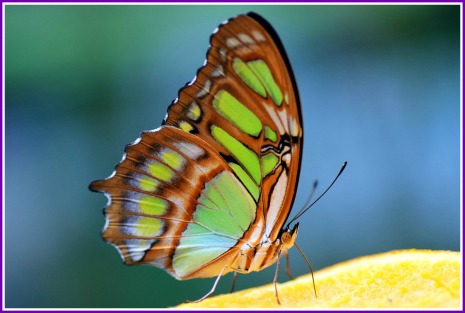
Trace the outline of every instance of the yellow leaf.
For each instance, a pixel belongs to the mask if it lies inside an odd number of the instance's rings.
[[[181,309],[190,308],[461,308],[461,253],[450,251],[416,250],[412,249],[395,251],[353,259],[315,272],[315,281],[318,298],[315,297],[310,273],[294,280],[278,285],[278,289],[281,305],[277,304],[273,285],[270,284],[233,293],[208,298],[202,302],[182,304],[176,307]]]

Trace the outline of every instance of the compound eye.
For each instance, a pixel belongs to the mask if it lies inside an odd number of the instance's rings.
[[[284,232],[281,237],[281,240],[284,245],[290,244],[292,241],[292,237],[290,233],[288,232]]]

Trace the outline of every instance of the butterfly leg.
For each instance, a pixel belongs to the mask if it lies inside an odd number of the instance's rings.
[[[313,286],[314,291],[315,295],[316,298],[317,296],[317,295],[315,283],[313,271],[313,269],[310,263],[307,258],[304,254],[300,247],[296,244],[298,243],[294,243],[294,244],[303,257],[309,268],[311,273]]]
[[[192,301],[188,300],[184,301],[187,303],[195,303],[200,302],[207,298],[208,297],[212,294],[213,294],[216,288],[219,281],[225,270],[228,266],[224,266],[219,275],[217,277],[210,291],[201,298],[197,300]]]
[[[290,279],[292,280],[296,277],[291,273],[290,268],[290,260],[289,255],[290,254],[286,253],[286,272]]]
[[[277,301],[278,304],[281,305],[279,298],[277,286],[277,280],[279,271],[280,259],[281,255],[280,251],[278,252],[277,263],[275,275],[273,280],[273,284],[275,289],[275,293]]]
[[[232,293],[234,291],[237,278],[237,273],[238,272],[234,271],[233,278],[233,280],[231,288],[229,292],[230,293]]]

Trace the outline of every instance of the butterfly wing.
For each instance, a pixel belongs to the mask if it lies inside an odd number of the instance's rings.
[[[178,97],[169,109],[165,124],[175,126],[197,135],[207,142],[223,156],[238,177],[245,177],[242,181],[257,202],[258,210],[262,210],[266,218],[266,235],[274,241],[288,216],[293,203],[299,177],[302,148],[302,121],[299,94],[291,66],[283,46],[277,34],[268,22],[255,13],[248,13],[229,20],[219,27],[212,35],[205,65],[199,70],[194,80],[180,91]]]
[[[95,181],[90,186],[91,190],[104,192],[110,200],[105,210],[107,222],[103,232],[104,239],[118,249],[127,264],[151,264],[166,270],[178,279],[216,276],[234,257],[232,248],[242,244],[244,234],[250,230],[259,217],[264,219],[263,230],[257,234],[275,241],[291,209],[299,174],[302,138],[302,124],[297,89],[290,65],[279,38],[269,24],[256,14],[250,13],[232,19],[220,26],[211,37],[211,45],[206,62],[192,82],[180,90],[178,97],[170,107],[163,126],[153,131],[144,132],[134,144],[127,146],[122,160],[108,179]],[[258,242],[262,238],[253,238]]]
[[[118,248],[126,264],[150,264],[165,269],[180,280],[233,247],[255,218],[255,203],[236,177],[229,172],[227,164],[211,147],[198,137],[171,126],[164,126],[159,129],[143,133],[135,143],[126,147],[123,160],[116,166],[115,171],[108,179],[95,181],[90,186],[92,190],[104,192],[109,197],[109,203],[105,209],[107,221],[103,233],[104,240]],[[214,273],[209,276],[218,275]]]

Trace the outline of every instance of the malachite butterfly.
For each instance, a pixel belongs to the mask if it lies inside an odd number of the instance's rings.
[[[163,269],[179,280],[210,277],[220,277],[228,272],[245,273],[261,270],[277,262],[294,244],[298,230],[298,223],[291,229],[289,225],[284,226],[292,207],[298,183],[301,160],[303,138],[302,117],[297,87],[290,63],[278,35],[265,19],[254,13],[248,13],[228,20],[218,27],[211,36],[207,59],[193,80],[180,90],[178,96],[170,106],[161,127],[145,132],[132,144],[127,146],[122,160],[109,178],[92,182],[90,190],[105,193],[109,200],[104,212],[106,217],[103,238],[118,249],[126,264],[149,264]]]

